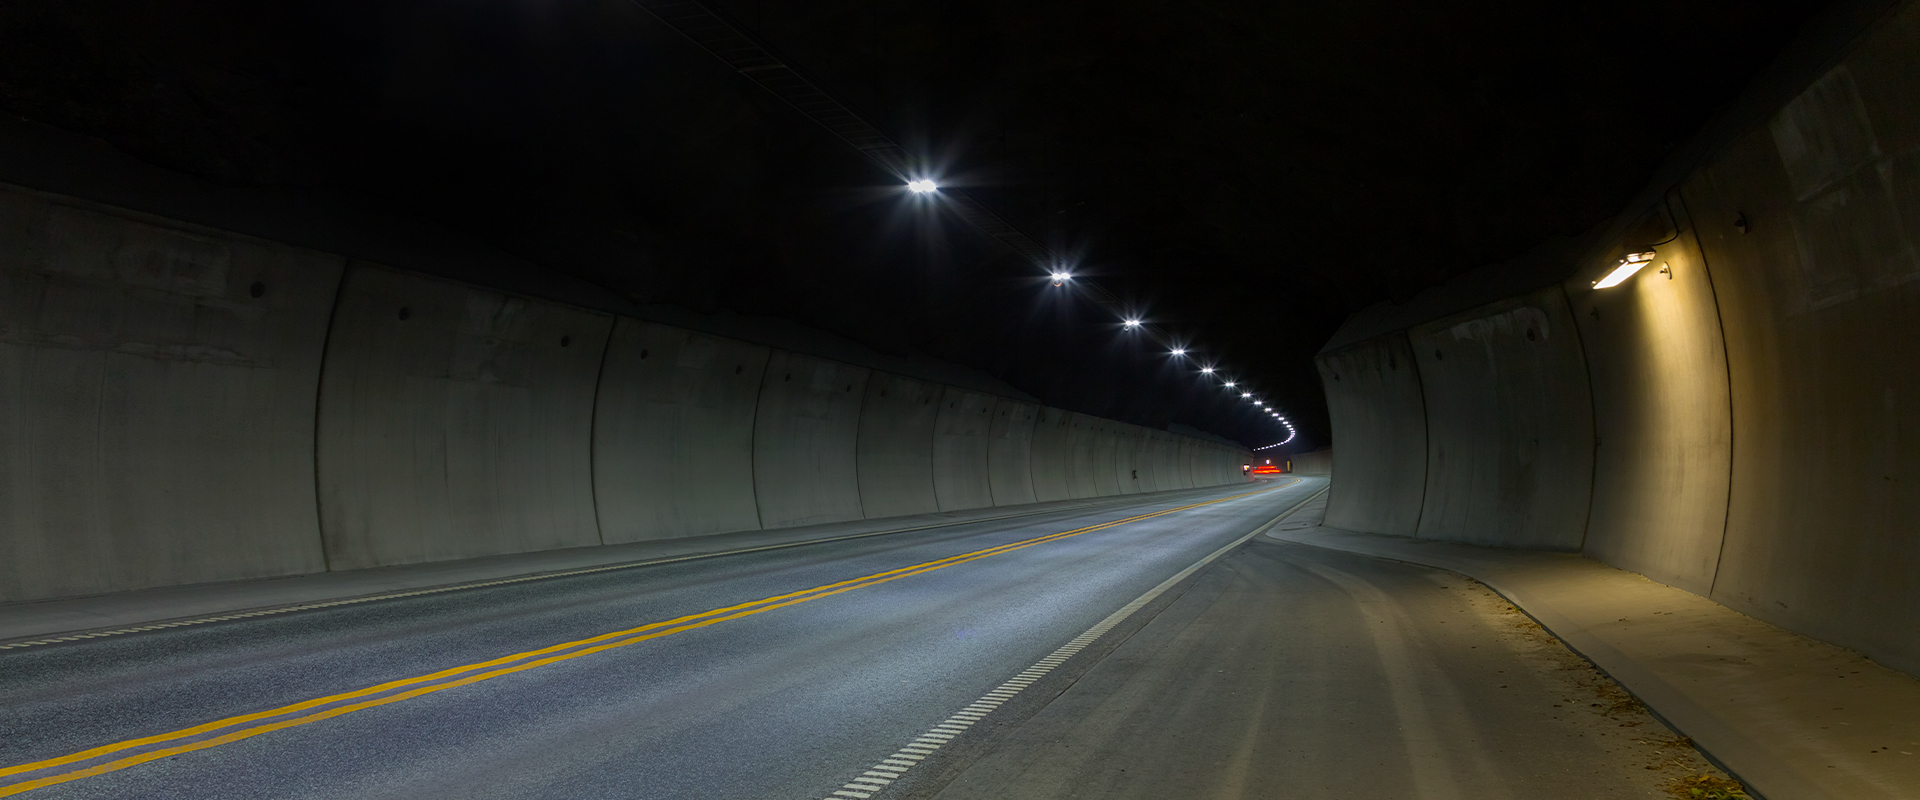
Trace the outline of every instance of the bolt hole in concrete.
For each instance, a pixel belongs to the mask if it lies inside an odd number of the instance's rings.
[[[249,295],[254,298],[260,298],[265,294],[266,288],[264,282],[254,281],[249,288]]]
[[[648,349],[643,348],[640,353],[640,358],[644,360],[648,358],[650,354]]]
[[[561,338],[559,343],[562,348],[570,346],[570,336],[563,335]]]
[[[398,308],[397,316],[400,321],[405,321],[411,318],[411,311],[409,307],[403,307]]]

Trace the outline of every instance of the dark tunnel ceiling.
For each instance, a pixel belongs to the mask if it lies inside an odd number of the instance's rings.
[[[1078,258],[1087,272],[1303,420],[1308,440],[1328,441],[1324,402],[1310,358],[1348,312],[1604,223],[1648,178],[1656,163],[1764,65],[1819,3],[1685,2],[1540,3],[1128,2],[1100,4],[727,0],[716,5],[851,105],[1035,237]],[[625,0],[13,0],[0,7],[0,101],[15,114],[104,140],[140,159],[220,183],[339,194],[457,229],[550,269],[586,278],[637,301],[787,318],[842,334],[886,353],[919,352],[983,369],[1055,405],[1156,426],[1181,421],[1258,446],[1277,439],[1272,423],[1124,336],[1091,303],[1056,301],[1029,265],[955,221],[913,210],[883,171]]]

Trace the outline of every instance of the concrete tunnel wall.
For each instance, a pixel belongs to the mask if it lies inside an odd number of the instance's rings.
[[[0,603],[472,557],[1240,482],[1245,450],[798,353],[437,278],[41,192],[0,184]],[[1211,470],[1206,480],[1162,480],[1164,453],[1177,446],[1190,453],[1185,470]]]
[[[1293,474],[1316,476],[1328,476],[1332,475],[1333,452],[1329,447],[1314,451],[1290,454],[1283,457],[1290,466]]]
[[[319,511],[330,565],[340,570],[599,544],[591,466],[593,409],[602,354],[612,317],[356,264],[350,270],[336,302],[319,392],[317,448]]]
[[[1327,524],[1357,530],[1531,548],[1568,549],[1690,591],[1785,628],[1860,651],[1888,666],[1920,675],[1920,425],[1920,180],[1920,6],[1909,6],[1880,21],[1847,52],[1788,86],[1682,168],[1581,256],[1558,266],[1563,281],[1424,320],[1408,310],[1377,309],[1357,315],[1318,359],[1342,456],[1335,467]],[[1652,246],[1655,264],[1616,289],[1589,287],[1622,253]]]

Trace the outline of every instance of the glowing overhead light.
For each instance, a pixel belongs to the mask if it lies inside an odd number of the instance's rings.
[[[1183,356],[1186,354],[1186,350],[1183,348],[1176,348],[1172,350],[1171,349],[1170,354],[1174,356]]]
[[[1610,288],[1623,282],[1649,263],[1656,257],[1656,253],[1652,251],[1631,253],[1622,258],[1608,275],[1592,284],[1593,289],[1601,289]]]
[[[1215,371],[1212,366],[1202,367],[1201,372],[1204,374],[1211,374]]]
[[[1128,328],[1137,328],[1141,326],[1142,322],[1137,319],[1128,319],[1123,321],[1123,327]]]
[[[1224,387],[1231,388],[1237,384],[1233,381],[1229,380],[1224,383]]]
[[[1072,277],[1071,273],[1063,270],[1059,270],[1051,273],[1052,284],[1055,286],[1061,286]]]
[[[924,194],[934,192],[938,187],[934,181],[927,179],[916,179],[907,183],[906,186],[909,190],[917,194]]]
[[[1251,393],[1242,393],[1241,397],[1246,398],[1250,398],[1252,397]]]

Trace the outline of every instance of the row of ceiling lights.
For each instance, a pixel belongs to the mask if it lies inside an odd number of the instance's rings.
[[[884,169],[899,177],[914,195],[937,196],[940,188],[934,179],[915,173],[918,159],[819,84],[806,77],[724,13],[698,0],[637,0],[641,7],[759,86],[790,104],[793,108]],[[1082,294],[1121,318],[1124,329],[1137,331],[1184,357],[1186,349],[1130,312],[1126,305],[1091,281],[1075,282],[1070,270],[1055,266],[1059,261],[1049,250],[963,192],[956,192],[945,205],[985,234],[1026,257],[1050,275],[1056,288],[1079,282]],[[1275,409],[1268,408],[1250,392],[1241,395],[1288,429],[1287,442],[1294,438],[1293,424]],[[1217,379],[1223,377],[1214,365],[1203,365],[1201,374]],[[1233,390],[1237,383],[1227,378],[1222,385]]]
[[[1227,376],[1213,364],[1202,364],[1197,372],[1209,379],[1221,381],[1221,388],[1232,390],[1241,389],[1241,399],[1250,402],[1255,409],[1267,415],[1286,428],[1288,436],[1280,442],[1254,449],[1263,450],[1281,446],[1293,440],[1297,434],[1295,427],[1287,417]],[[1142,319],[1127,312],[1112,302],[1102,302],[1111,310],[1121,317],[1121,326],[1124,331],[1139,332],[1168,347],[1168,355],[1182,360],[1188,356],[1188,349],[1183,345],[1170,343],[1170,338],[1155,331]],[[916,178],[906,183],[907,190],[915,195],[936,196],[940,187],[935,181],[925,178]],[[1075,275],[1066,267],[1056,267],[1048,274],[1053,287],[1063,287],[1077,283]]]

